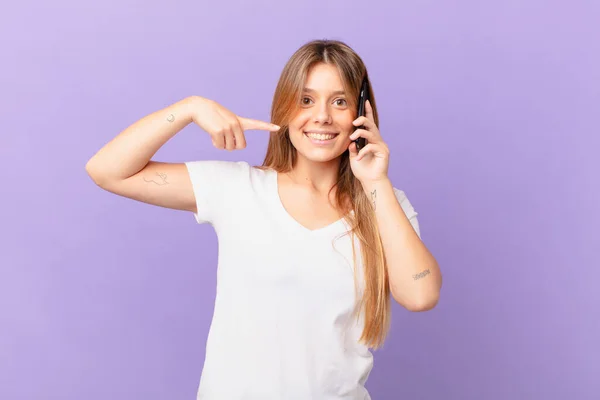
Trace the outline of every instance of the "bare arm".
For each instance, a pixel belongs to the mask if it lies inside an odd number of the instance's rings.
[[[372,202],[374,209],[387,264],[391,294],[395,301],[410,311],[426,311],[434,308],[439,299],[442,283],[442,275],[437,261],[422,241],[407,217],[396,197],[391,183],[388,179],[381,181],[362,183],[363,189]]]
[[[142,170],[146,166],[157,151],[171,138],[192,121],[192,111],[193,101],[203,101],[198,97],[188,97],[160,110],[154,112],[133,123],[99,150],[86,164],[86,170],[92,179],[100,186],[104,184],[129,178]]]
[[[149,204],[167,208],[197,212],[196,200],[187,168],[184,163],[170,163],[150,161],[141,171],[128,178],[104,181],[100,186],[105,190],[118,195]]]
[[[191,96],[144,117],[127,128],[98,151],[86,164],[86,171],[97,185],[110,192],[139,201],[164,207],[197,212],[196,200],[190,176],[185,163],[170,163],[151,161],[155,153],[171,138],[191,122],[196,123],[210,135],[214,146],[220,149],[234,150],[246,148],[244,131],[250,129],[276,131],[279,127],[268,122],[239,117],[219,104],[211,100],[197,96]]]

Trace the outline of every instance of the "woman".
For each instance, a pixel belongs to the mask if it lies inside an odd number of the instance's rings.
[[[365,117],[357,117],[357,101],[362,80],[369,75],[360,57],[343,42],[322,40],[307,43],[294,53],[284,68],[273,99],[271,123],[240,117],[213,101],[195,95],[138,120],[100,150],[87,164],[87,171],[99,186],[116,194],[163,207],[192,211],[198,223],[212,223],[219,238],[218,278],[214,314],[206,346],[206,357],[198,391],[198,399],[221,400],[250,399],[370,399],[365,383],[373,364],[370,348],[382,346],[390,323],[390,296],[410,311],[425,311],[437,304],[442,278],[435,259],[421,242],[417,214],[403,192],[393,187],[388,178],[389,151],[379,131],[377,108],[370,88]],[[246,148],[244,130],[254,129],[271,131],[265,160],[261,166],[250,166],[247,162],[199,161],[172,164],[149,160],[160,147],[192,121],[210,134],[214,147],[231,150]],[[354,140],[363,136],[369,144],[358,152]]]

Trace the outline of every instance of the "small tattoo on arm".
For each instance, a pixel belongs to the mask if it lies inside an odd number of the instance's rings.
[[[429,274],[430,274],[430,270],[428,269],[418,274],[414,275],[413,276],[414,280],[417,280],[422,278]]]
[[[155,179],[149,180],[144,177],[144,181],[148,182],[152,182],[160,186],[164,185],[169,184],[167,181],[167,175],[163,173],[158,173],[157,171],[156,175],[160,178],[158,178],[159,182],[158,183]]]
[[[172,122],[176,119],[175,118],[173,114],[171,114],[167,117],[167,121]]]
[[[371,197],[374,209],[375,211],[376,209],[376,190],[373,190],[371,193]]]

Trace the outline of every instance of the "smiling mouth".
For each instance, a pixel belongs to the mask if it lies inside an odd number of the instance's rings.
[[[305,135],[309,138],[315,141],[322,142],[326,142],[333,139],[339,135],[339,133],[328,133],[324,134],[308,132],[304,132]]]

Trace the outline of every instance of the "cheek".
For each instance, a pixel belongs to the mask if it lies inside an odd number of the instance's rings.
[[[302,114],[302,113],[298,115],[292,120],[292,124],[298,129],[302,128],[310,122],[310,115],[307,113]]]
[[[290,133],[303,134],[302,130],[311,125],[312,119],[310,111],[304,110],[297,113],[290,122]],[[334,124],[341,129],[343,135],[347,137],[353,133],[357,128],[352,124],[354,117],[351,112],[344,112],[333,116]]]

